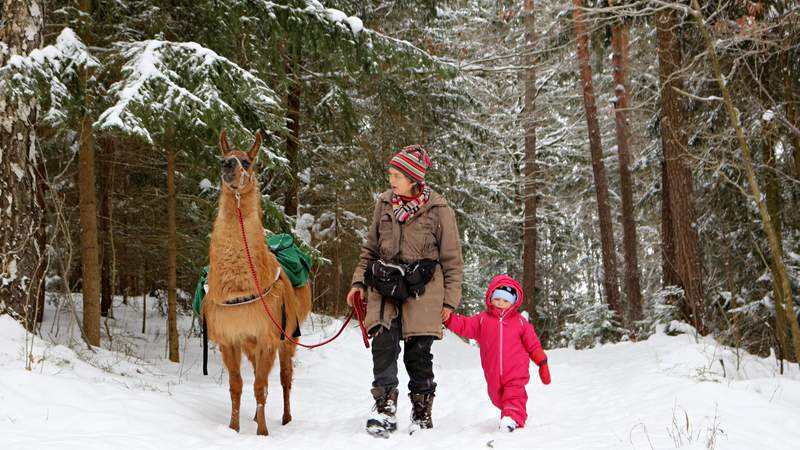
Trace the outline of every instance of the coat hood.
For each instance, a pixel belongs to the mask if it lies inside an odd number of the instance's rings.
[[[496,275],[490,282],[485,295],[485,303],[488,311],[498,315],[500,314],[500,310],[491,305],[491,295],[495,289],[501,286],[509,286],[514,288],[517,293],[517,300],[507,311],[504,315],[507,315],[516,312],[524,300],[524,295],[522,287],[518,281],[508,275]]]

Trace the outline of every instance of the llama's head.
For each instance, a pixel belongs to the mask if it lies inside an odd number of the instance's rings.
[[[220,136],[220,147],[223,155],[221,160],[222,170],[222,178],[223,190],[233,193],[240,192],[242,195],[252,189],[255,184],[255,179],[254,168],[261,142],[261,135],[259,131],[256,132],[254,143],[247,152],[240,150],[231,148],[227,140],[227,136],[226,129],[222,129]]]

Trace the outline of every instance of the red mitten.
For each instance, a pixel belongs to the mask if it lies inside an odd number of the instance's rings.
[[[547,385],[551,383],[551,378],[547,361],[547,356],[540,347],[531,354],[531,358],[539,367],[539,376],[543,384]]]

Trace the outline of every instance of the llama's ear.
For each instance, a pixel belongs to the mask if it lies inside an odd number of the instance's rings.
[[[251,148],[248,152],[248,155],[251,161],[255,162],[261,145],[262,139],[261,135],[260,130],[257,130],[255,136],[255,141]]]
[[[220,133],[220,140],[219,142],[220,148],[223,154],[223,156],[227,156],[231,151],[231,149],[227,139],[227,131],[224,127]]]

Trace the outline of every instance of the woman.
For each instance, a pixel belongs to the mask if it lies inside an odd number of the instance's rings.
[[[401,149],[391,160],[388,171],[391,189],[380,195],[375,206],[373,217],[352,281],[352,287],[347,297],[347,303],[352,306],[356,294],[367,299],[366,327],[373,338],[372,350],[374,378],[371,391],[375,401],[373,412],[367,422],[367,432],[377,436],[386,437],[397,428],[395,414],[398,395],[397,361],[400,351],[400,340],[404,341],[404,363],[410,379],[408,388],[413,407],[411,431],[432,427],[431,411],[436,385],[434,381],[431,347],[433,340],[442,338],[442,323],[460,303],[463,272],[463,263],[455,214],[441,195],[431,190],[425,183],[425,174],[431,163],[427,153],[418,144]],[[381,286],[382,295],[376,287],[374,276],[365,277],[365,272],[397,273],[397,277],[409,281],[413,272],[426,264],[429,270],[420,272],[431,277],[423,276],[424,290],[403,300],[396,298],[396,289]]]

